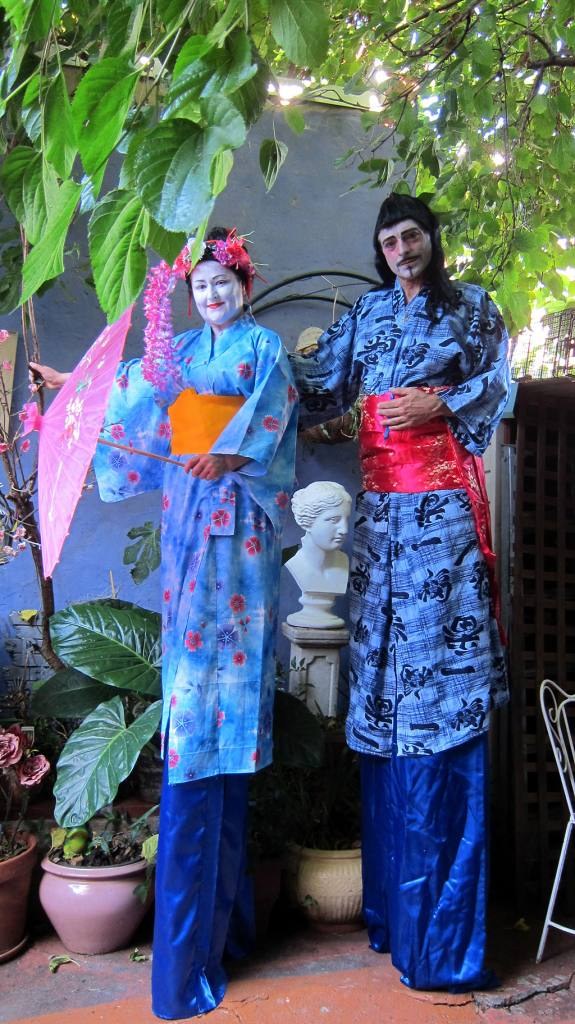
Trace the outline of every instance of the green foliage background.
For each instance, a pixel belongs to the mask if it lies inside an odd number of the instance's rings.
[[[339,87],[343,103],[366,90],[377,94],[381,110],[362,113],[365,144],[341,157],[358,165],[358,183],[382,193],[391,186],[424,196],[443,217],[449,261],[457,276],[487,285],[500,304],[513,331],[526,325],[533,303],[551,310],[573,300],[570,241],[575,232],[575,84],[575,19],[572,0],[517,0],[471,3],[460,0],[361,0],[351,4],[303,0],[5,0],[0,3],[0,35],[5,56],[0,75],[0,188],[22,231],[17,238],[11,228],[0,235],[0,308],[6,311],[30,298],[65,269],[68,230],[74,218],[87,217],[92,272],[100,304],[111,321],[140,293],[145,279],[148,247],[171,262],[189,233],[204,230],[216,197],[225,187],[237,153],[268,100],[268,86],[278,74],[308,82],[298,102],[319,98],[322,78]],[[287,154],[285,143],[265,139],[259,161],[266,186],[272,188]],[[109,157],[119,150],[124,155],[119,187],[107,192],[101,188]],[[306,129],[301,112],[295,104],[277,111],[295,133]]]

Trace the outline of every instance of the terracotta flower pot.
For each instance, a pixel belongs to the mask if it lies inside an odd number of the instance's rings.
[[[296,902],[312,925],[320,930],[339,931],[349,931],[362,928],[362,884],[361,849],[328,850],[301,847],[290,850],[290,862],[291,882]]]
[[[87,954],[101,954],[124,948],[143,919],[151,899],[144,903],[134,894],[134,889],[146,879],[146,861],[142,860],[126,865],[86,868],[55,864],[46,857],[42,862],[44,872],[40,885],[40,902],[59,937],[69,951]]]
[[[37,851],[37,838],[27,833],[24,837],[28,848],[16,856],[0,862],[0,963],[17,955],[24,947],[27,940],[27,909],[32,873],[36,863]]]

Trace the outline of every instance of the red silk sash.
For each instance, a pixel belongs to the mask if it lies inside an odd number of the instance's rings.
[[[490,515],[483,462],[481,458],[471,455],[453,435],[444,417],[436,417],[419,426],[400,430],[390,430],[383,425],[382,418],[376,411],[380,401],[390,399],[393,394],[363,396],[359,438],[363,490],[379,492],[418,493],[434,490],[453,489],[465,489],[470,501],[479,545],[487,566],[494,609],[502,641],[506,643],[505,635],[500,622],[500,602],[495,570],[496,557],[492,545]]]

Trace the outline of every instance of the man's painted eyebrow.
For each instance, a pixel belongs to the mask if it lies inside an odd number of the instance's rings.
[[[413,233],[418,233],[422,231],[418,226],[414,226],[401,232],[401,238]],[[382,244],[388,241],[395,239],[398,236],[394,233],[383,237]]]

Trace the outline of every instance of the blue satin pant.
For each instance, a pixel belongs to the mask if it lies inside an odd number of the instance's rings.
[[[486,936],[488,775],[487,734],[468,742],[435,755],[382,758],[361,754],[364,915],[372,948],[379,952],[390,952],[392,961],[401,973],[403,983],[412,988],[458,992],[494,986],[496,978],[483,968]]]
[[[246,873],[246,841],[249,775],[222,775],[187,783],[168,785],[165,771],[160,806],[159,841],[156,876],[156,892],[152,971],[152,1010],[158,1017],[170,1020],[194,1016],[214,1009],[224,997],[227,981],[222,961],[225,952],[237,957],[245,955],[253,948],[255,934],[251,878]]]

